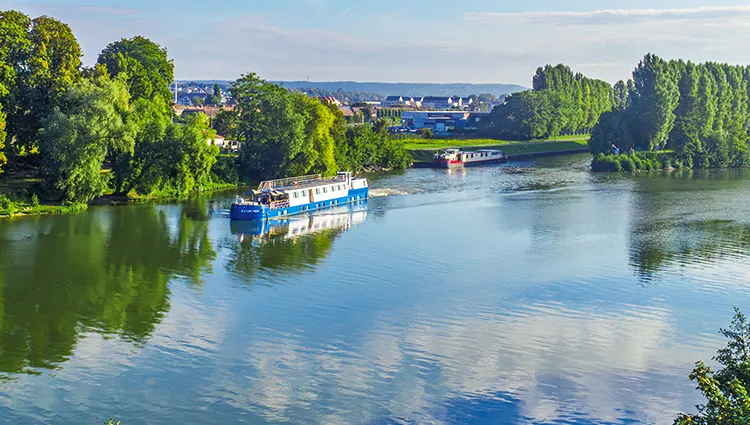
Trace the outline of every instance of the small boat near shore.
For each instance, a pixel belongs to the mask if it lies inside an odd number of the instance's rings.
[[[368,199],[368,180],[350,172],[339,172],[335,177],[325,178],[320,175],[313,175],[294,177],[261,182],[257,190],[253,190],[242,196],[237,196],[230,209],[230,219],[235,220],[266,220],[289,216],[364,200]]]
[[[469,151],[462,151],[458,149],[447,149],[444,151],[434,156],[430,166],[434,168],[453,168],[484,165],[489,164],[506,162],[509,158],[501,150],[493,149],[488,149]]]

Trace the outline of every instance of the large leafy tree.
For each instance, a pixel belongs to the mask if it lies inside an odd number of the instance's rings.
[[[42,139],[41,150],[43,157],[43,172],[50,191],[54,197],[65,201],[78,202],[88,202],[106,191],[108,180],[107,175],[100,172],[108,150],[123,137],[124,129],[123,116],[129,108],[129,96],[123,83],[100,77],[97,81],[83,80],[69,89],[64,96],[61,103],[45,121],[45,128],[41,133]]]
[[[7,116],[9,112],[13,113],[19,106],[19,80],[24,77],[26,70],[25,65],[29,55],[31,44],[28,31],[31,25],[31,19],[18,11],[0,11],[0,128],[0,174],[8,160],[5,152],[9,131],[12,137],[12,129],[7,126]]]
[[[128,75],[128,89],[133,99],[159,99],[168,110],[171,97],[169,86],[174,80],[174,63],[169,59],[167,49],[140,35],[129,39],[125,39],[109,44],[101,53],[97,62],[106,66],[111,75],[116,76],[122,73]]]
[[[109,160],[113,166],[114,189],[116,194],[126,194],[135,189],[140,193],[148,194],[164,185],[164,166],[169,165],[167,159],[170,155],[165,138],[173,115],[170,104],[171,95],[168,86],[174,79],[174,66],[165,49],[142,35],[109,44],[100,54],[97,63],[113,76],[124,81],[133,103],[132,112],[127,119],[127,123],[133,135],[132,139],[125,140],[118,149],[111,150]]]
[[[38,134],[45,121],[61,100],[67,89],[80,80],[81,76],[80,71],[82,51],[69,26],[53,18],[43,16],[34,19],[28,35],[30,42],[29,52],[25,62],[21,67],[24,71],[17,80],[18,86],[16,98],[16,107],[9,112],[10,134],[19,149],[37,147]]]
[[[719,351],[714,359],[721,367],[715,372],[702,361],[698,361],[689,378],[697,384],[697,388],[704,396],[707,402],[697,405],[697,414],[680,414],[675,420],[675,425],[744,425],[750,423],[750,397],[748,393],[750,389],[750,324],[746,316],[735,308],[735,317],[729,329],[723,329],[719,332],[728,339],[727,346]]]
[[[198,114],[191,117],[186,125],[172,124],[167,130],[163,144],[169,154],[167,160],[159,170],[161,179],[169,190],[180,196],[184,196],[188,194],[205,188],[211,180],[211,169],[214,164],[220,148],[212,144],[207,144],[207,138],[211,137],[209,130],[209,121],[205,114]]]
[[[244,142],[240,157],[240,162],[243,174],[251,178],[269,178],[282,177],[289,174],[303,174],[310,170],[312,163],[309,158],[311,152],[305,139],[305,120],[300,111],[299,94],[291,93],[280,87],[262,80],[254,74],[247,74],[236,81],[230,90],[237,104],[237,111],[239,119],[239,132]]]
[[[639,64],[633,74],[635,90],[631,100],[631,111],[637,124],[635,130],[637,146],[645,150],[652,150],[656,148],[665,146],[670,132],[674,126],[675,116],[674,112],[679,100],[678,77],[673,66],[657,56],[652,54],[647,54]]]

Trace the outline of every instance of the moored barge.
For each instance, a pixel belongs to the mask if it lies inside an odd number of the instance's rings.
[[[508,158],[501,150],[491,149],[487,149],[471,151],[462,151],[458,149],[446,149],[444,152],[434,155],[431,166],[435,168],[451,168],[473,166],[506,162]]]

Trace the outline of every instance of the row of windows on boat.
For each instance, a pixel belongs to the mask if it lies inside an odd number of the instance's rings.
[[[500,153],[499,152],[485,153],[487,152],[483,153],[471,154],[466,154],[467,159],[468,158],[481,157],[486,157],[491,155],[494,156],[500,155]]]
[[[331,192],[336,192],[345,191],[346,189],[345,184],[338,184],[336,185],[319,187],[312,189],[316,195],[325,194]],[[307,198],[307,190],[303,190],[301,191],[294,191],[290,193],[291,197],[295,199],[300,198]]]
[[[339,200],[335,200],[327,203],[326,202],[318,203],[311,209],[315,209],[330,206],[334,206],[339,205]],[[343,202],[350,202],[359,201],[365,198],[361,196],[352,197],[348,198],[348,201]],[[309,211],[311,208],[311,206],[307,205],[301,207],[301,211]],[[289,215],[288,210],[284,209],[280,214],[282,216]]]

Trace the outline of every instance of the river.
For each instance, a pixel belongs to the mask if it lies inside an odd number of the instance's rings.
[[[370,201],[266,228],[229,221],[227,211],[233,193],[179,203],[90,208],[81,214],[0,220],[0,424],[99,424],[115,416],[123,425],[235,423],[262,424],[670,424],[679,411],[690,411],[701,398],[687,377],[695,361],[709,359],[725,342],[716,331],[730,323],[735,305],[750,310],[750,173],[743,171],[638,175],[590,174],[586,155],[455,171],[422,169],[372,178]]]

